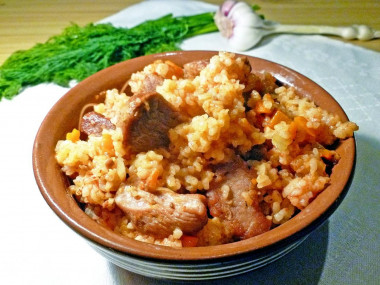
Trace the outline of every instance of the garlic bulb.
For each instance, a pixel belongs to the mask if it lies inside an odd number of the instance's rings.
[[[230,45],[237,50],[246,50],[257,44],[262,39],[262,32],[259,28],[263,28],[263,21],[252,9],[249,5],[244,2],[238,2],[230,0],[226,0],[216,13],[214,19],[217,26],[222,35],[228,39]]]
[[[368,40],[380,38],[380,31],[376,31],[365,25],[353,25],[349,27],[336,27],[312,25],[284,25],[262,19],[247,3],[228,0],[221,5],[214,18],[216,24],[222,35],[227,38],[231,47],[239,51],[243,51],[253,47],[259,43],[263,37],[272,34],[288,33],[291,34],[319,34],[336,35],[348,40],[356,39],[363,40]]]

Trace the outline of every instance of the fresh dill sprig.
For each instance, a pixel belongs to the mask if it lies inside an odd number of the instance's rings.
[[[213,19],[214,13],[209,12],[196,15],[176,17],[170,14],[154,20],[150,20],[131,28],[118,28],[108,24],[89,24],[83,27],[74,24],[64,29],[60,35],[53,36],[44,43],[40,43],[29,49],[15,52],[0,67],[0,101],[3,97],[9,99],[20,93],[23,88],[49,82],[63,86],[67,86],[71,80],[80,81],[100,70],[122,61],[143,55],[167,51],[180,50],[179,45],[184,39],[206,33],[218,31]]]

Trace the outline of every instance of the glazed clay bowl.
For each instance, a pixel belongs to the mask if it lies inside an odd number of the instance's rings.
[[[180,51],[151,55],[132,59],[115,65],[99,72],[76,85],[55,104],[44,119],[36,136],[33,151],[33,165],[36,182],[45,200],[58,217],[78,234],[84,238],[101,254],[115,264],[132,272],[151,277],[176,280],[203,280],[220,278],[243,273],[263,266],[281,257],[301,243],[308,235],[325,221],[337,208],[343,199],[350,185],[354,170],[356,153],[354,137],[341,142],[337,149],[341,159],[333,168],[330,185],[321,193],[303,210],[287,222],[263,234],[238,242],[215,246],[178,249],[145,243],[120,236],[98,224],[85,214],[71,195],[67,191],[68,182],[55,159],[55,146],[58,140],[63,139],[67,133],[77,126],[82,107],[98,100],[96,95],[105,90],[116,88],[120,90],[132,73],[141,70],[147,65],[158,59],[168,59],[179,65],[199,59],[207,59],[218,53],[210,51]],[[287,85],[295,87],[299,95],[309,97],[319,106],[338,115],[344,121],[348,119],[344,111],[331,95],[314,82],[297,72],[278,64],[254,57],[248,57],[254,71],[269,71],[280,81]]]

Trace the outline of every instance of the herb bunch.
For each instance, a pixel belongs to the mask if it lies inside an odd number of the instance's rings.
[[[218,31],[213,19],[214,13],[203,13],[198,15],[175,17],[170,14],[154,20],[150,20],[131,28],[118,28],[108,24],[89,24],[83,27],[74,24],[68,27],[59,35],[53,36],[46,43],[37,44],[30,49],[16,52],[9,57],[0,68],[0,100],[4,98],[11,99],[18,94],[25,87],[47,82],[55,83],[66,87],[72,79],[80,81],[100,70],[122,61],[144,55],[161,52],[179,50],[180,43],[187,38],[206,33]]]

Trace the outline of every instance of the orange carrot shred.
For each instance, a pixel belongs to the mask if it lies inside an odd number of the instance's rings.
[[[273,129],[275,125],[276,125],[282,121],[286,121],[284,122],[289,123],[291,122],[291,119],[284,113],[281,110],[277,110],[271,119],[268,125],[269,127]]]
[[[114,148],[112,139],[111,135],[106,133],[102,135],[102,147],[104,151],[105,152],[106,152],[110,155],[114,155]]]
[[[294,121],[297,125],[298,129],[300,129],[304,131],[309,135],[313,137],[316,137],[317,134],[315,129],[314,129],[307,127],[307,119],[301,116],[296,116],[294,119]]]
[[[183,77],[184,73],[183,69],[171,61],[168,60],[164,62],[169,66],[169,70],[167,75],[166,76],[167,78],[171,78],[173,76],[177,76],[175,77],[179,78]]]
[[[146,183],[149,190],[150,189],[156,189],[157,185],[157,181],[158,179],[159,173],[158,169],[154,169],[150,175],[147,179]]]
[[[185,247],[196,247],[198,242],[198,237],[186,235],[183,235],[181,238],[182,246]]]
[[[75,127],[72,131],[72,132],[67,133],[66,136],[66,140],[69,140],[73,142],[74,143],[78,141],[79,141],[80,137],[80,132]]]
[[[321,152],[321,157],[322,157],[330,161],[333,160],[334,156],[334,152],[327,149],[323,149]]]
[[[260,100],[256,102],[254,109],[256,113],[269,114],[273,111],[272,110],[265,107],[264,104],[263,100]]]

